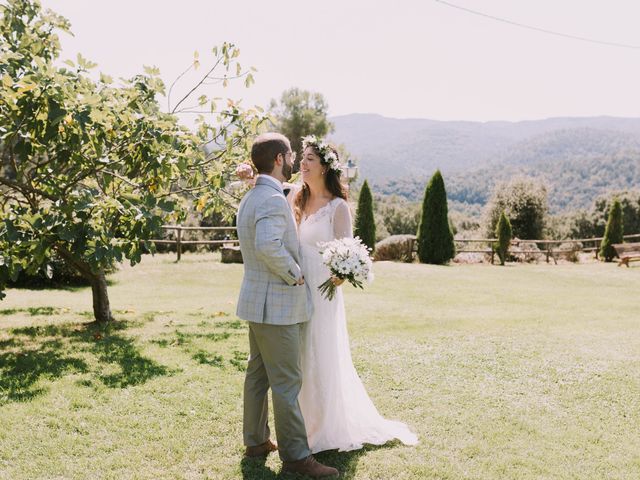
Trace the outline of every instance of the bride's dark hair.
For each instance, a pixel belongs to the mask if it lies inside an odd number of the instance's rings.
[[[325,186],[334,197],[338,197],[347,200],[348,195],[346,187],[340,182],[341,172],[330,168],[320,152],[314,145],[308,145],[321,160],[321,165],[326,166],[326,172],[324,176]],[[302,188],[298,191],[294,200],[294,213],[297,224],[301,224],[302,216],[310,195],[310,190],[307,184],[304,182]],[[332,146],[330,146],[331,151],[336,155],[337,162],[339,162],[339,155],[336,149]]]

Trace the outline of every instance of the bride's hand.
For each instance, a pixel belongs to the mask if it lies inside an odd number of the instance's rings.
[[[332,277],[331,279],[333,284],[337,287],[343,284],[344,283],[344,279],[341,279],[336,277]]]

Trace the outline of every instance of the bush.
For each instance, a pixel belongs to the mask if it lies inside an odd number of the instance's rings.
[[[392,261],[413,262],[413,246],[416,239],[416,235],[393,235],[377,243],[374,255],[374,261]]]
[[[522,262],[533,263],[546,258],[545,254],[540,250],[535,242],[518,241],[515,246],[510,247],[510,251],[511,255],[518,261]]]
[[[512,236],[512,228],[509,220],[503,211],[500,216],[495,233],[498,240],[497,242],[496,249],[501,265],[505,264],[506,259]]]
[[[365,180],[359,194],[358,203],[355,222],[354,235],[359,237],[365,245],[374,250],[375,250],[376,234],[376,228],[373,210],[373,200],[370,188],[366,180]]]
[[[421,220],[418,230],[417,240],[418,244],[418,255],[420,262],[434,264],[445,264],[455,256],[455,247],[448,217],[448,211],[446,191],[444,181],[439,170],[434,173],[426,188],[423,202]]]
[[[402,197],[394,196],[386,196],[376,195],[375,211],[376,219],[380,219],[389,235],[403,235],[408,234],[415,235],[419,224],[420,216],[420,205],[416,202],[410,202]]]
[[[543,185],[532,180],[521,178],[517,178],[507,183],[499,184],[494,191],[493,197],[487,206],[487,235],[494,235],[500,214],[504,211],[510,220],[514,236],[523,239],[543,239],[547,211],[547,194],[546,189]]]
[[[617,255],[613,246],[613,244],[623,243],[623,231],[622,208],[620,201],[615,199],[611,207],[605,232],[600,251],[600,256],[607,262],[611,262]]]
[[[559,253],[561,257],[571,262],[575,263],[579,262],[580,258],[580,254],[584,246],[581,242],[563,242],[558,248]]]
[[[551,236],[558,239],[568,238],[577,239],[586,238],[603,237],[606,227],[608,217],[613,201],[617,198],[621,204],[624,229],[627,233],[632,234],[640,233],[640,190],[625,190],[611,193],[605,196],[601,196],[596,199],[591,209],[587,210],[580,210],[563,215],[556,216],[552,220]]]

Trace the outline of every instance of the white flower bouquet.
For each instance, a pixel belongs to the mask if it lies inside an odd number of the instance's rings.
[[[323,259],[323,263],[327,266],[333,276],[321,284],[318,288],[325,298],[331,300],[334,298],[337,288],[334,282],[334,278],[346,280],[354,286],[362,289],[365,281],[369,283],[373,281],[372,262],[370,255],[370,250],[358,237],[352,238],[347,237],[320,244]]]

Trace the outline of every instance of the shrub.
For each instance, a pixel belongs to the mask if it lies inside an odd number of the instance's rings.
[[[439,170],[434,174],[426,187],[423,202],[421,219],[417,234],[418,250],[418,255],[420,262],[434,264],[445,264],[455,256],[455,247],[448,217],[448,211],[446,191],[444,181]]]
[[[367,181],[365,180],[359,194],[358,203],[355,222],[354,235],[359,237],[365,245],[372,249],[375,249],[376,235],[376,229],[373,211],[373,198]]]
[[[413,258],[413,246],[416,239],[416,235],[393,235],[377,243],[374,255],[374,261],[383,261],[388,260],[393,261],[412,262]]]
[[[497,253],[500,260],[501,265],[504,265],[506,260],[512,236],[512,228],[509,220],[503,211],[500,216],[496,229],[496,236],[498,240],[496,246]]]
[[[499,184],[494,191],[493,196],[487,207],[487,235],[494,235],[501,212],[505,212],[511,223],[513,236],[523,239],[542,239],[544,235],[544,230],[547,212],[547,195],[546,188],[540,183],[524,178],[517,178],[507,183]]]
[[[615,198],[609,212],[608,221],[606,227],[605,232],[600,251],[600,255],[606,262],[610,262],[613,258],[617,256],[613,244],[623,243],[623,231],[622,208],[620,201]]]

